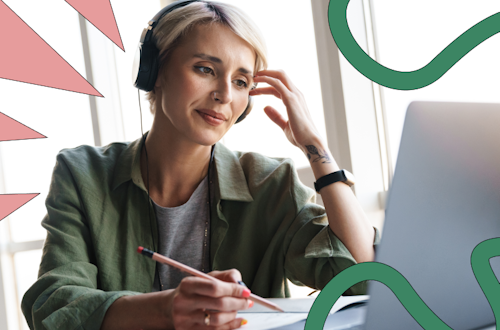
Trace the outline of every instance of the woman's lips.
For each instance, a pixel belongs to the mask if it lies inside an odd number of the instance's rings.
[[[214,117],[206,113],[196,110],[197,113],[209,124],[213,126],[218,126],[222,124],[225,120],[217,118]]]

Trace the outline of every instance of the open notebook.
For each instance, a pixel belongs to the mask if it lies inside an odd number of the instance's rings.
[[[244,317],[249,323],[240,329],[254,330],[263,330],[279,328],[293,324],[305,320],[313,303],[316,298],[273,298],[269,300],[281,307],[286,313],[280,313],[269,309],[258,304],[256,304],[250,309],[239,312],[237,317]],[[356,296],[343,296],[335,303],[330,312],[330,314],[367,302],[369,297],[366,295],[360,295]]]

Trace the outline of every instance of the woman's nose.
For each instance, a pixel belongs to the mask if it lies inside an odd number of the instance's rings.
[[[214,91],[212,97],[213,95],[214,100],[219,102],[223,104],[230,103],[232,100],[231,86],[231,82],[227,82],[225,81],[220,83],[219,83],[217,87],[217,90]]]

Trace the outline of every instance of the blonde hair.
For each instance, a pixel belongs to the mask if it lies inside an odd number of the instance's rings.
[[[262,70],[267,69],[267,50],[264,39],[260,31],[253,21],[241,10],[235,6],[214,1],[198,1],[174,10],[161,18],[158,24],[154,29],[153,34],[154,41],[156,46],[159,50],[159,71],[161,72],[163,65],[172,51],[179,43],[181,38],[189,32],[195,25],[219,23],[224,25],[231,29],[235,34],[250,44],[255,51],[256,57],[255,68],[256,72]],[[156,96],[154,90],[146,94],[150,104],[151,113],[155,113]]]

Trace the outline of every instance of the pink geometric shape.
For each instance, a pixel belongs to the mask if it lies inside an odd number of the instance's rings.
[[[0,78],[18,81],[86,94],[98,96],[103,96],[91,85],[21,19],[7,6],[4,2],[0,1],[0,43],[1,47],[0,54]]]
[[[0,112],[0,141],[19,140],[28,139],[43,138],[47,137],[37,132],[26,126],[6,115]]]
[[[6,194],[0,195],[0,221],[7,217],[10,214],[19,208],[38,195],[40,194],[38,193],[30,194]]]
[[[105,35],[120,48],[124,51],[124,49],[113,11],[111,5],[110,0],[66,0],[66,2],[72,6],[76,10]]]

